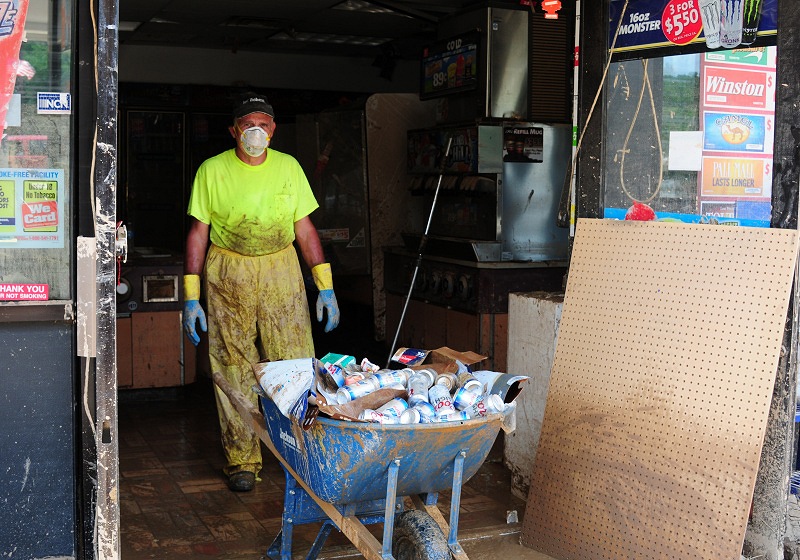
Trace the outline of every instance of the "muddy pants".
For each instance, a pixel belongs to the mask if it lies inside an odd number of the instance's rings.
[[[232,386],[257,405],[257,396],[250,388],[257,383],[251,365],[265,358],[272,361],[314,356],[308,305],[300,267],[295,249],[291,244],[284,249],[269,255],[254,257],[243,256],[211,244],[206,261],[205,271],[208,318],[210,364],[212,372],[220,372]],[[259,438],[254,434],[221,390],[215,387],[217,407],[220,423],[223,447],[228,463],[224,470],[227,475],[244,470],[259,474],[262,464]]]

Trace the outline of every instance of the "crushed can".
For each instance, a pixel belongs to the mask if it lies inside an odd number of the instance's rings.
[[[464,411],[456,411],[451,413],[437,416],[434,420],[436,422],[443,422],[462,421],[470,419],[469,415]]]
[[[462,411],[468,414],[470,418],[475,418],[484,417],[490,414],[499,413],[504,410],[505,404],[501,396],[496,394],[488,394],[484,395],[481,395],[477,401]]]
[[[413,370],[381,370],[367,379],[376,380],[379,384],[379,388],[387,387],[391,385],[398,384],[402,385],[404,388],[407,387],[408,381],[408,372]]]
[[[430,419],[435,417],[436,413],[433,405],[428,402],[420,402],[412,406],[414,409],[418,410],[424,420],[426,418]]]
[[[325,362],[320,374],[324,389],[330,392],[334,392],[345,384],[345,380],[344,371],[340,365]]]
[[[400,417],[403,412],[409,408],[409,404],[405,400],[398,398],[394,398],[383,405],[377,409],[377,413],[378,412],[385,415],[392,416]]]
[[[435,381],[435,385],[445,386],[451,394],[458,386],[458,380],[456,375],[451,373],[445,373],[438,375]]]
[[[453,398],[453,404],[456,410],[463,410],[472,405],[482,397],[482,394],[462,386],[458,389],[456,391]]]
[[[455,408],[452,403],[450,392],[444,385],[436,384],[429,389],[429,399],[434,408],[437,417],[455,412]]]
[[[375,391],[380,388],[378,383],[373,377],[369,377],[350,385],[346,385],[340,388],[336,391],[336,399],[338,404],[344,404]]]
[[[430,370],[424,369],[416,371],[410,375],[408,382],[408,396],[409,404],[412,406],[420,402],[429,402],[428,390],[432,385],[436,375]]]
[[[400,424],[400,418],[396,416],[387,415],[371,409],[365,409],[359,414],[358,419],[383,424]]]
[[[357,372],[349,372],[345,375],[344,384],[347,385],[352,385],[366,378],[364,372],[359,371]]]
[[[372,363],[365,357],[360,364],[361,371],[364,372],[377,373],[380,369],[380,367]]]
[[[422,422],[422,416],[419,410],[413,407],[405,410],[401,413],[400,418],[400,424],[414,424]]]
[[[483,386],[482,382],[473,376],[471,372],[465,371],[457,375],[457,383],[459,387],[479,394],[483,393]]]

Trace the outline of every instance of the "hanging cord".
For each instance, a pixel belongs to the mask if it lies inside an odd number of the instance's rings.
[[[594,112],[596,105],[603,90],[606,79],[611,62],[612,56],[627,8],[630,0],[625,0],[614,35],[611,46],[609,47],[607,59],[598,88],[595,95],[572,157],[569,176],[565,178],[565,182],[569,179],[569,185],[566,189],[570,201],[569,210],[569,217],[570,233],[574,238],[574,230],[576,219],[576,205],[574,201],[576,200],[576,170],[577,158],[581,148],[585,134]],[[559,215],[559,222],[564,221]]]
[[[643,81],[636,108],[631,123],[621,150],[620,161],[620,183],[622,191],[635,203],[639,202],[647,204],[653,200],[658,194],[661,188],[663,181],[663,150],[658,122],[658,117],[654,102],[652,88],[649,78],[648,71],[649,61],[646,59],[642,59],[643,71]],[[654,123],[655,133],[658,149],[658,180],[655,189],[647,199],[640,199],[633,196],[628,190],[625,185],[624,175],[625,157],[628,152],[629,154],[628,143],[633,132],[641,107],[645,89],[649,91],[649,100]]]

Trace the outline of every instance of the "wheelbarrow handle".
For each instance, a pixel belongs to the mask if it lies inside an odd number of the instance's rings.
[[[289,473],[294,477],[297,482],[319,506],[324,512],[348,538],[367,560],[382,560],[381,550],[382,546],[356,516],[344,516],[331,504],[320,499],[277,451],[263,424],[263,417],[255,405],[248,401],[242,393],[231,386],[229,382],[218,372],[212,372],[212,378],[217,387],[226,395],[242,417]]]

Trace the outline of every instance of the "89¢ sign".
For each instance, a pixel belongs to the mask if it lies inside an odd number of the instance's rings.
[[[671,42],[675,44],[681,45],[689,43],[699,35],[702,29],[702,22],[696,0],[671,0],[666,6],[662,15],[662,28],[667,39]]]

